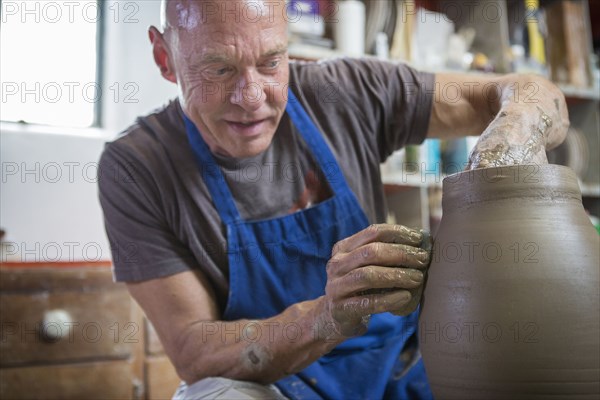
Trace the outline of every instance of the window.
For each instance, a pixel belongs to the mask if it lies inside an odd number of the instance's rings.
[[[101,13],[100,2],[95,0],[65,1],[3,1],[1,3],[0,61],[1,105],[0,119],[7,121],[77,127],[88,127],[95,124],[97,111],[101,98],[101,90],[98,80],[98,32]]]

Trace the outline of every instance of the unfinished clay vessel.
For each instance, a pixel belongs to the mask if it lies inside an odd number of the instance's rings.
[[[424,292],[420,318],[420,343],[427,373],[436,399],[598,399],[600,392],[600,306],[599,297],[600,239],[583,209],[576,175],[569,168],[553,165],[524,165],[490,168],[464,172],[447,177],[443,183],[443,217],[435,238],[433,254]]]

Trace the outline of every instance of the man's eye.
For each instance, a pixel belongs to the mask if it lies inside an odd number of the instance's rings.
[[[210,66],[206,68],[205,73],[214,78],[215,77],[223,77],[229,75],[233,70],[234,69],[230,66],[221,66],[213,65],[215,66]]]
[[[265,64],[266,68],[273,69],[277,68],[280,64],[280,60],[273,60],[269,61]]]
[[[231,67],[223,67],[214,70],[215,75],[219,76],[223,76],[230,72],[231,71]]]

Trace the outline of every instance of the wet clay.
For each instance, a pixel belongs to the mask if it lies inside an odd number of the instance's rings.
[[[537,106],[535,112],[526,113],[501,111],[479,139],[469,158],[468,169],[495,167],[507,165],[536,164],[547,164],[546,149],[549,131],[554,125],[552,120],[541,107]]]
[[[427,373],[436,399],[536,399],[557,398],[597,399],[600,394],[600,302],[599,298],[600,240],[582,206],[580,190],[574,172],[566,167],[551,165],[517,165],[472,170],[449,176],[443,182],[443,216],[435,241],[421,306],[419,340]]]

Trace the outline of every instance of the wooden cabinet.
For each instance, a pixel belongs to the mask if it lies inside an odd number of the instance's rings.
[[[124,284],[113,283],[111,269],[105,265],[66,265],[40,266],[1,266],[0,274],[0,399],[76,399],[87,398],[110,399],[170,399],[180,381],[165,354],[159,340],[150,324],[145,319],[142,312],[129,295]]]
[[[133,399],[131,365],[130,361],[122,360],[120,361],[105,361],[64,364],[0,368],[0,397],[5,399]]]
[[[147,399],[160,399],[171,398],[180,381],[176,373],[174,368],[165,354],[161,343],[151,323],[146,318],[144,322],[146,342],[144,352],[144,369],[146,396]]]

